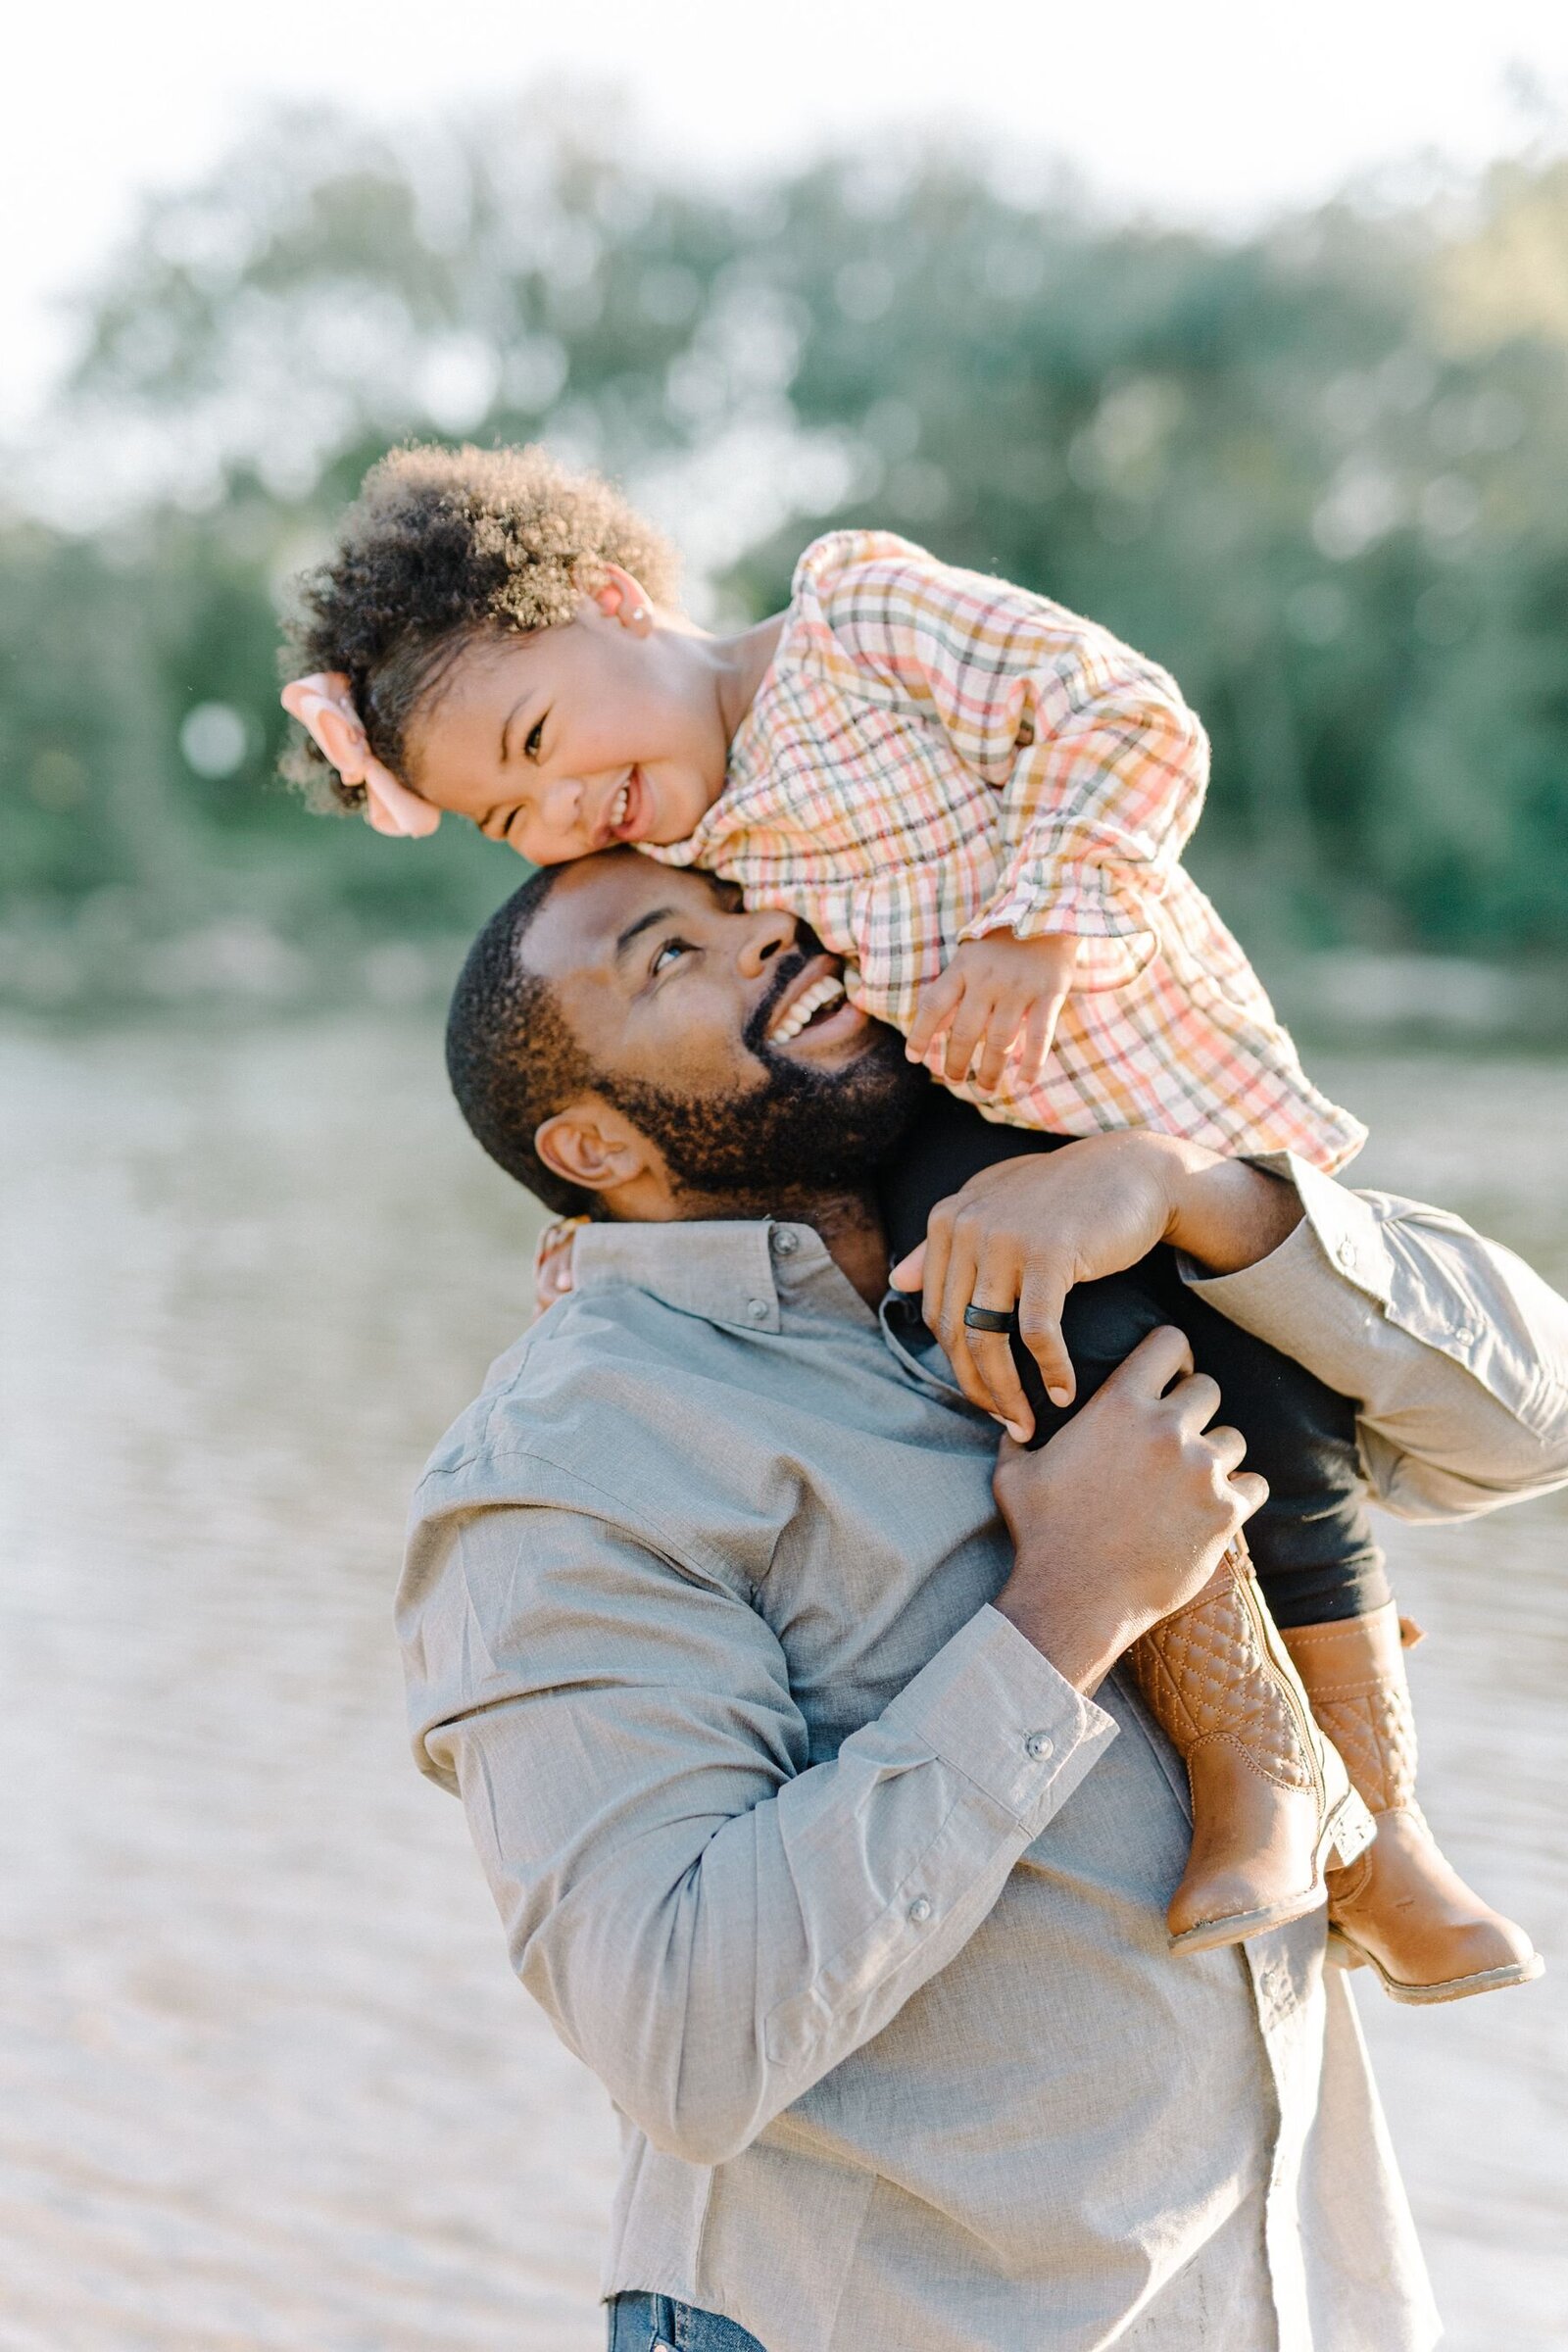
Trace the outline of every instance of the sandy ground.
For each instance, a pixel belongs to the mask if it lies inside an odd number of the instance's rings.
[[[0,2345],[8,2352],[584,2352],[602,2340],[593,2284],[614,2160],[608,2104],[514,1984],[457,1806],[417,1778],[408,1757],[388,1611],[407,1495],[424,1451],[525,1314],[528,1236],[517,1196],[479,1161],[445,1102],[425,1025],[358,1023],[216,1036],[0,1034],[7,1151],[0,1185],[0,1772],[13,1796],[0,1821]],[[1429,1805],[1461,1864],[1531,1922],[1555,1971],[1540,1987],[1426,2015],[1360,1998],[1455,2352],[1568,2352],[1568,1837],[1562,1815],[1568,1676],[1568,1508],[1548,1502],[1460,1531],[1396,1531],[1400,1598],[1436,1635],[1417,1662]],[[1568,1069],[1388,1058],[1322,1073],[1378,1130],[1365,1172],[1463,1208],[1568,1280]]]

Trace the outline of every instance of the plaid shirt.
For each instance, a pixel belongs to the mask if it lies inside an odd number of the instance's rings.
[[[1207,775],[1207,738],[1167,672],[1045,597],[948,565],[891,533],[844,531],[821,537],[802,556],[775,659],[733,744],[724,792],[688,840],[647,853],[671,865],[700,864],[741,884],[749,904],[796,911],[847,964],[848,993],[866,1011],[907,1033],[919,995],[962,942],[1004,929],[1022,938],[1066,933],[1082,942],[1079,967],[1042,1082],[1026,1088],[1008,1071],[995,1090],[955,1087],[997,1120],[1067,1133],[1148,1126],[1237,1153],[1290,1149],[1331,1172],[1354,1154],[1366,1130],[1312,1087],[1243,951],[1177,860],[1200,810]]]

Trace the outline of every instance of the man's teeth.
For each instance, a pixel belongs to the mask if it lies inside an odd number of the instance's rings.
[[[626,821],[629,809],[631,793],[629,778],[618,790],[611,807],[610,821],[612,830],[618,830]]]
[[[804,1030],[815,1013],[843,999],[846,993],[842,981],[836,976],[828,975],[820,979],[796,1000],[769,1033],[771,1044],[780,1045],[789,1043]]]

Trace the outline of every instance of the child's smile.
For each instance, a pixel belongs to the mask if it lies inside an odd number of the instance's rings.
[[[426,711],[412,732],[411,785],[431,804],[463,816],[538,865],[560,864],[619,843],[671,845],[687,838],[722,792],[729,741],[756,685],[750,662],[738,676],[731,647],[616,591],[613,610],[585,597],[576,619],[554,627],[477,641],[461,651],[431,691]]]
[[[606,822],[604,847],[615,842],[634,843],[650,837],[649,829],[656,815],[654,797],[639,765],[634,763],[626,779],[613,795]]]

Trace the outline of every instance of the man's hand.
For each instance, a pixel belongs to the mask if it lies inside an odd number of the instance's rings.
[[[1035,1453],[1004,1441],[994,1481],[998,1504],[1016,1548],[1013,1571],[995,1604],[1077,1689],[1091,1693],[1120,1655],[1153,1624],[1197,1595],[1242,1525],[1268,1495],[1264,1480],[1241,1469],[1245,1441],[1234,1427],[1208,1427],[1221,1398],[1215,1382],[1192,1371],[1192,1355],[1183,1335],[1167,1326],[1148,1336],[1070,1422]]]
[[[1105,1277],[1135,1264],[1162,1242],[1171,1242],[1216,1272],[1233,1271],[1269,1253],[1288,1236],[1302,1212],[1294,1189],[1254,1168],[1184,1140],[1139,1131],[1083,1139],[1053,1152],[1010,1159],[984,1170],[931,1213],[926,1243],[891,1271],[899,1289],[922,1288],[924,1321],[942,1343],[964,1396],[1004,1422],[1012,1438],[1025,1443],[1035,1426],[1004,1333],[982,1334],[965,1327],[962,1314],[969,1303],[1016,1314],[1020,1336],[1039,1365],[1048,1394],[1058,1406],[1072,1402],[1077,1384],[1059,1328],[1063,1300],[1074,1284]]]
[[[1041,1078],[1078,959],[1078,941],[1068,936],[1049,935],[1023,940],[1004,930],[959,945],[939,978],[923,989],[906,1044],[908,1059],[924,1062],[934,1043],[946,1033],[946,1044],[936,1073],[952,1085],[972,1076],[983,1089],[995,1090],[1014,1053],[1018,1083],[1033,1087]]]

